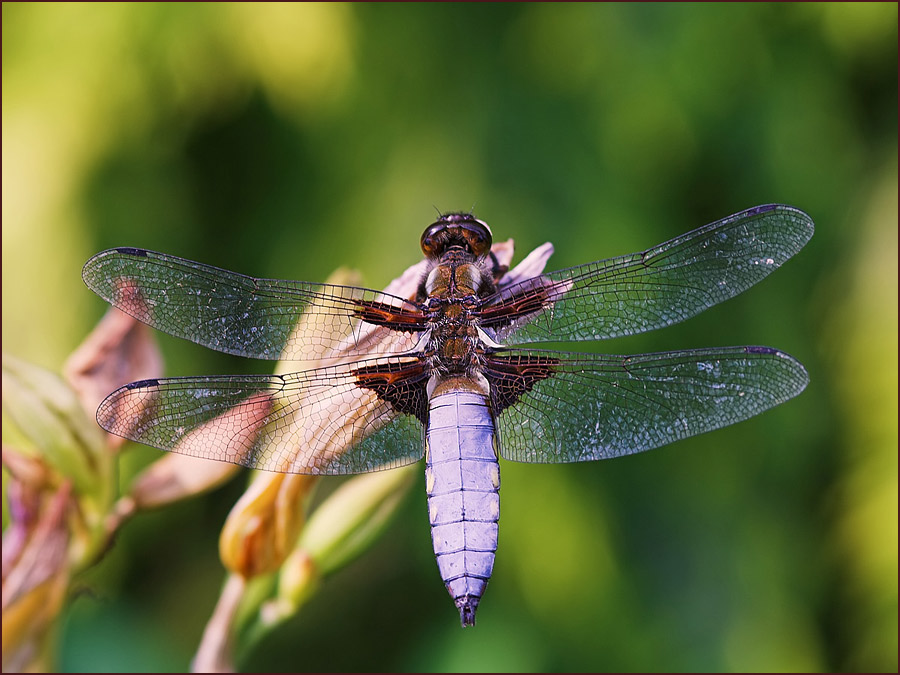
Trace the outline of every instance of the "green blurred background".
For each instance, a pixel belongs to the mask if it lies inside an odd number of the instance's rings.
[[[391,528],[366,555],[330,579],[297,619],[272,634],[243,666],[248,669],[374,671],[435,670],[892,671],[897,664],[897,4],[573,5],[3,4],[2,349],[56,370],[107,309],[80,281],[80,267],[91,254],[118,244],[151,248],[254,275],[318,281],[341,265],[360,269],[366,285],[380,288],[419,257],[418,238],[437,210],[474,209],[500,239],[515,237],[519,258],[547,239],[557,247],[550,270],[639,250],[746,207],[778,201],[805,209],[817,223],[816,235],[806,249],[760,286],[680,326],[597,346],[610,353],[761,343],[788,351],[807,365],[812,383],[801,397],[750,421],[642,455],[585,465],[532,466],[504,463],[500,544],[494,574],[474,629],[462,630],[433,562],[421,477]],[[223,519],[245,484],[241,477],[211,495],[141,517],[127,527],[103,562],[82,579],[62,625],[60,667],[66,670],[178,670],[187,668],[224,577],[215,545]],[[268,371],[272,364],[251,363],[160,336],[169,375]],[[151,448],[132,448],[124,459],[126,476],[158,455]]]

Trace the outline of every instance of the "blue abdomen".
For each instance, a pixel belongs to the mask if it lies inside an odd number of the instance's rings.
[[[499,502],[499,465],[494,448],[494,424],[487,396],[470,390],[452,391],[436,394],[431,400],[427,432],[426,485],[434,551],[442,577],[459,610],[462,626],[474,625],[476,608],[491,575],[498,538]]]

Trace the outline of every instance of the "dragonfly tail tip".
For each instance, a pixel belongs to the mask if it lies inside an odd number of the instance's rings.
[[[480,597],[474,596],[464,596],[456,599],[456,603],[459,610],[462,627],[475,626],[475,616],[477,607]]]

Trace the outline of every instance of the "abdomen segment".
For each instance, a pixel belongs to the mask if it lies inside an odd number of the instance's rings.
[[[449,391],[434,396],[430,401],[427,438],[426,482],[430,523],[435,554],[442,577],[459,610],[462,626],[474,625],[476,608],[491,575],[498,538],[499,502],[499,465],[493,444],[494,424],[487,396],[471,391]]]

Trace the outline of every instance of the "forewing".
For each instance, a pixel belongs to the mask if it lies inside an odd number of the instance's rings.
[[[373,359],[349,366],[329,367],[281,376],[276,375],[218,376],[145,380],[126,385],[113,392],[98,408],[97,420],[106,431],[165,450],[275,472],[315,474],[350,474],[393,468],[417,461],[424,455],[423,422],[426,406],[424,370],[417,360]]]
[[[540,342],[594,340],[641,333],[679,322],[740,293],[764,278],[801,249],[813,235],[814,225],[810,217],[798,209],[781,205],[767,205],[750,209],[705,226],[643,252],[591,263],[542,275],[508,286],[487,299],[479,312],[479,324],[495,341],[512,345]]]
[[[401,353],[412,350],[426,327],[421,310],[413,303],[382,292],[362,288],[293,281],[258,279],[168,255],[135,248],[119,248],[105,251],[93,257],[85,264],[82,275],[88,287],[112,305],[157,329],[222,352],[253,358],[275,360],[289,357],[296,360],[321,360],[331,354],[331,358]],[[305,318],[302,330],[295,330],[301,315]]]
[[[490,384],[499,433],[500,455],[507,459],[525,462],[550,463],[597,460],[640,452],[747,419],[799,394],[809,382],[805,368],[788,354],[766,347],[747,346],[624,356],[588,355],[536,350],[508,350],[490,356],[484,372]]]

